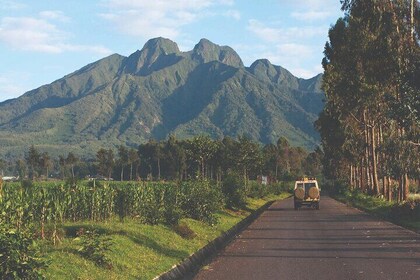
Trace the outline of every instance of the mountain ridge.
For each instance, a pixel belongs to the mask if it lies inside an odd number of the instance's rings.
[[[322,76],[318,75],[310,79],[301,79],[294,76],[287,70],[264,59],[258,60],[246,68],[240,57],[232,48],[215,44],[206,39],[201,39],[191,51],[181,52],[175,42],[161,37],[149,40],[143,48],[126,57],[118,54],[114,54],[87,65],[51,83],[30,91],[17,98],[0,103],[0,143],[4,148],[0,154],[9,157],[21,154],[31,143],[43,149],[51,149],[56,153],[69,150],[92,157],[96,148],[121,145],[135,146],[152,138],[163,139],[172,133],[181,138],[189,137],[199,134],[207,134],[215,138],[244,135],[262,143],[273,143],[281,136],[286,136],[292,144],[313,148],[318,144],[319,138],[313,127],[313,123],[323,106],[323,95],[319,87]]]

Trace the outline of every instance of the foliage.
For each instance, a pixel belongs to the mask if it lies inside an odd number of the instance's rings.
[[[246,192],[247,194],[245,183],[241,177],[234,173],[226,175],[222,183],[222,191],[224,195],[225,199],[226,206],[229,208],[239,208],[239,209],[244,207],[246,203]]]
[[[40,250],[33,238],[29,233],[22,231],[17,231],[7,227],[3,223],[0,227],[0,272],[1,278],[6,280],[19,279],[42,279],[44,278],[40,270],[47,267],[48,263],[45,259],[41,257]]]
[[[217,224],[217,219],[215,215],[216,211],[220,210],[222,206],[222,194],[220,188],[211,184],[209,181],[203,180],[205,181],[191,181],[181,182],[179,187],[180,189],[180,207],[187,217],[199,220],[204,221],[212,225]]]
[[[375,197],[365,194],[359,190],[350,191],[347,189],[342,188],[343,192],[332,194],[337,198],[353,206],[385,219],[390,220],[395,223],[402,225],[419,229],[418,221],[420,220],[420,199],[409,199],[403,203],[391,202],[386,201],[383,197]]]
[[[185,223],[181,223],[173,226],[173,230],[183,238],[186,239],[192,239],[198,235]]]
[[[102,266],[111,269],[112,268],[112,264],[110,260],[106,255],[112,249],[110,248],[112,245],[111,238],[102,236],[95,231],[85,231],[81,228],[78,233],[81,243],[82,247],[78,250],[82,256],[92,261],[99,266]]]
[[[327,103],[316,124],[317,128],[320,132],[324,151],[323,163],[325,176],[330,179],[344,180],[353,188],[357,188],[365,192],[377,195],[382,194],[390,200],[396,196],[399,201],[407,200],[409,190],[409,178],[417,178],[420,170],[419,143],[420,120],[418,116],[420,85],[418,81],[420,70],[419,22],[420,18],[418,1],[402,1],[347,0],[342,2],[342,8],[345,12],[344,18],[339,18],[329,32],[329,40],[325,46],[323,65],[325,71],[322,86],[325,92]],[[394,195],[393,182],[397,182],[398,186],[397,195]]]

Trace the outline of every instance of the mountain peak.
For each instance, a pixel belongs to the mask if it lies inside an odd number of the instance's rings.
[[[178,53],[180,52],[177,44],[169,39],[161,37],[156,37],[158,38],[154,38],[147,41],[141,51],[147,51],[155,53],[157,52],[165,55],[173,53]]]
[[[298,79],[292,74],[287,70],[279,66],[273,65],[269,60],[265,59],[258,59],[249,67],[249,71],[260,79],[267,80],[280,85],[284,85],[291,88],[295,89],[299,87]]]
[[[149,74],[153,71],[159,70],[176,62],[179,60],[178,54],[180,53],[177,43],[165,38],[159,37],[158,38],[154,38],[147,41],[142,49],[130,55],[127,59],[126,66],[123,72],[130,73],[140,75],[145,75]]]
[[[243,68],[243,63],[241,59],[237,53],[231,48],[227,46],[220,46],[212,42],[207,39],[203,38],[195,46],[192,52],[192,58],[200,62],[201,63],[205,63],[213,61],[218,61],[225,64],[235,67]]]

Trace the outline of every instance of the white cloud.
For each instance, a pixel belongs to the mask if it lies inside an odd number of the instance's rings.
[[[323,71],[322,69],[315,68],[315,67],[312,69],[307,69],[296,67],[298,68],[294,68],[288,69],[294,76],[305,79],[309,79],[314,77],[320,73],[324,72]]]
[[[323,26],[282,26],[280,22],[270,23],[268,24],[255,19],[249,20],[247,28],[253,35],[260,39],[260,44],[252,46],[248,46],[248,49],[244,48],[238,48],[239,52],[243,51],[244,57],[244,61],[252,62],[259,58],[267,58],[271,63],[284,67],[298,77],[305,78],[310,78],[321,72],[320,66],[320,62],[313,65],[311,64],[320,54],[318,46],[314,43],[316,39],[326,37],[328,29]]]
[[[15,98],[23,94],[23,93],[28,90],[21,84],[26,82],[27,74],[23,73],[0,73],[0,102],[8,99]]]
[[[229,10],[224,13],[224,16],[229,17],[230,17],[236,20],[240,20],[241,18],[241,13],[239,11],[235,10]]]
[[[59,29],[57,26],[46,19],[53,17],[63,19],[65,15],[55,12],[48,11],[44,13],[41,11],[41,18],[27,17],[6,17],[1,19],[0,24],[0,41],[16,50],[31,51],[49,53],[60,53],[68,51],[86,51],[100,54],[102,55],[111,53],[111,51],[102,46],[93,46],[73,44],[68,43],[69,34]]]
[[[43,11],[39,13],[40,17],[44,19],[58,20],[59,21],[63,22],[67,22],[71,19],[65,15],[62,11],[54,10],[46,10],[48,11]]]
[[[23,9],[27,7],[26,5],[17,1],[7,0],[0,0],[0,10],[4,10],[8,11],[13,10],[19,10]]]
[[[318,10],[322,10],[329,9],[338,5],[341,7],[341,6],[338,0],[293,0],[295,1],[290,1],[290,5],[301,8],[303,7],[309,10],[314,10],[314,9]]]
[[[293,27],[289,27],[285,28],[281,27],[270,27],[263,23],[254,19],[249,20],[247,29],[255,35],[261,39],[267,42],[286,42],[295,41],[298,39],[302,39],[319,36],[324,36],[327,32],[324,26],[315,26]]]
[[[139,0],[135,1],[127,0],[108,0],[103,2],[105,7],[110,11],[106,13],[99,14],[99,16],[114,23],[118,30],[131,36],[147,38],[161,36],[173,39],[179,36],[183,27],[197,21],[201,18],[212,13],[206,13],[209,9],[221,5],[226,7],[234,5],[234,1],[210,0],[180,0],[176,1],[156,0]],[[229,10],[219,14],[236,19],[240,18],[239,11]]]
[[[57,53],[61,51],[58,45],[65,37],[64,33],[58,30],[56,26],[50,23],[45,20],[28,17],[4,17],[0,23],[0,40],[14,48],[28,51],[29,50],[33,51]]]
[[[290,16],[298,20],[307,21],[311,21],[324,19],[330,15],[332,13],[325,11],[308,11],[304,12],[293,12]]]

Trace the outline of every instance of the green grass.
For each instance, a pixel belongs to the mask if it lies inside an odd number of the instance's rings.
[[[230,210],[224,210],[217,213],[218,222],[214,227],[205,223],[191,219],[182,219],[181,223],[186,225],[197,234],[193,239],[184,239],[168,226],[162,225],[153,226],[141,224],[134,219],[126,219],[123,223],[116,219],[106,223],[67,223],[62,226],[67,233],[60,243],[55,246],[46,242],[43,245],[44,252],[51,262],[45,273],[47,279],[151,279],[168,270],[173,266],[192,254],[229,229],[250,214],[250,212],[257,209],[269,201],[286,198],[290,194],[281,194],[276,196],[272,195],[264,199],[248,199],[247,210],[236,211]],[[112,269],[105,268],[96,266],[93,262],[83,258],[78,251],[81,246],[80,240],[75,237],[75,231],[80,228],[96,229],[99,233],[112,239],[112,251],[107,254],[113,265]]]
[[[420,203],[417,201],[415,196],[411,197],[406,203],[388,202],[382,198],[370,196],[360,192],[360,191],[347,191],[343,193],[334,195],[332,196],[340,201],[369,213],[373,215],[418,232],[420,232]]]

